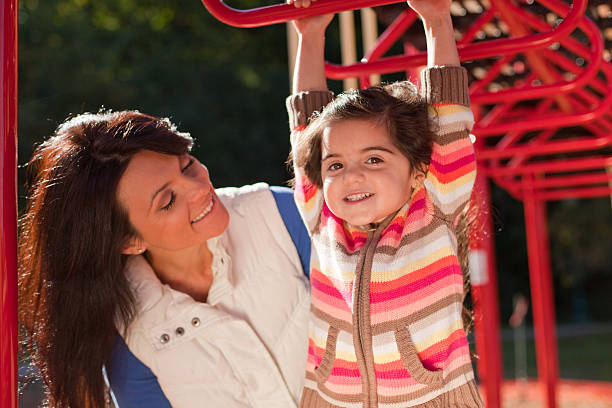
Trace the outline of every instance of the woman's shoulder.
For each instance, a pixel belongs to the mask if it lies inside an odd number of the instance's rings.
[[[215,190],[218,196],[226,203],[230,203],[234,205],[241,202],[258,197],[272,197],[271,194],[269,184],[263,182],[237,187],[228,187],[218,188]]]

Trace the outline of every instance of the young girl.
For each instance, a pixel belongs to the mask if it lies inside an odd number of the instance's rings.
[[[457,257],[456,225],[469,200],[475,176],[475,157],[469,134],[473,119],[469,106],[466,72],[459,64],[450,15],[450,0],[413,0],[408,3],[423,19],[428,45],[428,68],[422,72],[420,96],[409,82],[397,83],[344,94],[333,100],[326,88],[323,63],[324,31],[330,16],[295,21],[300,38],[294,83],[294,94],[286,100],[292,131],[292,154],[295,170],[295,197],[312,239],[311,276],[311,310],[307,367],[301,407],[483,407],[474,379],[466,337],[462,325],[462,274]],[[307,122],[311,114],[324,106],[322,111]]]

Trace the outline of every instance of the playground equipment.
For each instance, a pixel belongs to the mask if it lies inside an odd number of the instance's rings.
[[[558,368],[553,295],[546,224],[546,201],[574,198],[610,196],[612,189],[612,65],[603,59],[604,49],[600,30],[584,16],[588,0],[572,0],[571,5],[559,0],[485,0],[478,2],[482,9],[472,20],[458,42],[460,56],[474,77],[470,90],[473,107],[477,120],[474,130],[479,173],[474,197],[484,208],[489,205],[488,177],[524,203],[536,341],[538,372],[548,408],[557,405]],[[17,47],[17,0],[3,0],[0,15],[3,32],[1,41],[2,71],[0,114],[0,166],[2,170],[2,190],[0,260],[0,407],[17,408],[16,233]],[[500,407],[502,371],[495,261],[491,219],[487,216],[481,223],[484,231],[472,240],[470,260],[472,275],[478,369],[488,407]],[[404,47],[405,55],[385,56],[391,47],[418,20],[413,12],[406,9],[383,32],[361,62],[346,65],[326,64],[327,76],[333,79],[358,78],[362,87],[368,87],[370,74],[413,71],[426,62],[426,55],[413,47]],[[231,9],[220,0],[202,0],[207,9],[222,22],[237,27],[259,27],[313,15],[387,5],[397,0],[319,0],[306,10],[283,4],[248,10]],[[511,81],[504,75],[509,69],[517,77]],[[493,39],[486,38],[491,30]]]
[[[0,11],[0,25],[3,29],[0,45],[1,60],[0,75],[2,79],[0,83],[0,167],[2,171],[0,219],[0,383],[0,406],[8,408],[17,407],[17,327],[16,258],[17,248],[16,241],[17,233],[16,170],[17,158],[16,154],[17,132],[17,0],[12,1],[3,1]]]

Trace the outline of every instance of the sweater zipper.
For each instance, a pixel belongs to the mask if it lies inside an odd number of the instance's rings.
[[[378,226],[377,230],[369,232],[367,240],[363,248],[364,254],[362,260],[358,264],[357,272],[359,277],[357,286],[355,292],[358,298],[355,304],[355,310],[359,348],[361,352],[362,362],[364,370],[362,376],[364,395],[364,403],[363,408],[374,408],[378,406],[375,370],[373,352],[371,341],[370,302],[370,286],[372,262],[377,243],[383,231],[394,217],[390,216]],[[364,342],[366,340],[369,351],[368,353]]]

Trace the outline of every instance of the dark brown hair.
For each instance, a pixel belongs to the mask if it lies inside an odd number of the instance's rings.
[[[429,165],[432,151],[433,134],[430,125],[428,115],[428,104],[418,93],[412,84],[408,82],[401,82],[378,86],[374,86],[364,90],[352,90],[339,95],[335,100],[331,102],[319,113],[314,114],[309,125],[300,135],[292,153],[292,158],[297,166],[303,168],[309,180],[320,187],[322,186],[321,171],[322,149],[321,142],[324,129],[334,123],[346,120],[371,120],[378,125],[384,126],[388,132],[394,144],[405,156],[409,161],[412,168],[424,171],[424,166]]]
[[[80,114],[59,125],[53,136],[39,146],[28,164],[29,187],[25,214],[20,220],[19,268],[19,316],[25,332],[21,342],[29,351],[42,373],[51,406],[96,408],[104,406],[105,394],[102,366],[109,367],[115,330],[114,319],[120,319],[126,328],[134,314],[134,300],[124,273],[125,256],[121,251],[129,237],[138,236],[117,198],[118,184],[133,155],[144,149],[171,155],[179,155],[189,152],[193,142],[188,134],[178,132],[170,121],[132,111]]]

